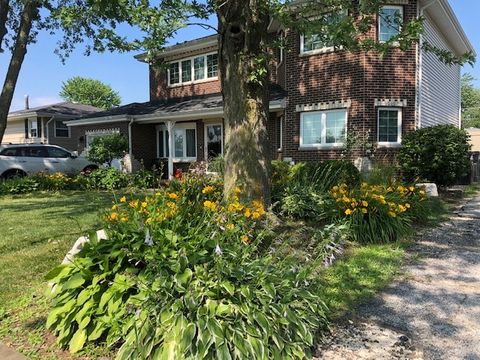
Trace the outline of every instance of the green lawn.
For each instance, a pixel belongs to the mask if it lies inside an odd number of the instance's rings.
[[[88,347],[85,356],[73,356],[57,348],[54,344],[54,338],[45,331],[44,322],[49,310],[48,300],[45,294],[46,286],[43,276],[54,266],[59,263],[77,238],[88,230],[99,228],[99,213],[112,205],[113,194],[92,192],[63,192],[58,194],[40,194],[10,197],[0,197],[0,222],[1,226],[0,251],[0,341],[6,343],[27,355],[31,360],[78,359],[95,359],[106,355],[104,349]],[[343,257],[327,270],[321,270],[320,274],[323,284],[322,295],[332,311],[332,315],[339,314],[352,308],[357,303],[371,296],[389,282],[397,274],[404,257],[403,245],[398,244],[383,245],[351,246]],[[283,235],[287,236],[293,244],[301,242],[319,229],[300,222],[290,225]]]
[[[43,277],[51,268],[60,263],[77,238],[90,230],[99,228],[99,213],[112,205],[114,197],[112,193],[89,192],[62,192],[0,197],[0,222],[1,226],[0,241],[0,341],[6,342],[23,352],[32,359],[42,359],[71,358],[68,354],[61,353],[49,348],[48,339],[45,339],[43,322],[48,310],[48,303],[44,294],[46,287]]]

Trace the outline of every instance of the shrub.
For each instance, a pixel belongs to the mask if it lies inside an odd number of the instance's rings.
[[[152,188],[159,188],[162,180],[162,166],[159,167],[153,167],[150,171],[144,168],[132,174],[131,177],[132,186],[143,189]]]
[[[120,170],[113,168],[100,168],[91,172],[86,178],[86,185],[88,189],[110,190],[119,189],[125,187],[129,184],[129,175],[120,171]]]
[[[87,341],[105,340],[108,346],[121,346],[116,359],[141,359],[174,358],[207,359],[304,358],[308,356],[317,331],[325,324],[325,306],[315,293],[317,284],[308,267],[301,267],[296,260],[288,258],[275,262],[272,254],[259,252],[262,239],[262,224],[265,212],[260,202],[245,203],[240,201],[241,194],[239,188],[228,202],[222,199],[222,185],[214,180],[185,176],[180,180],[172,181],[170,187],[144,199],[128,199],[124,197],[105,216],[108,240],[97,241],[93,238],[75,258],[74,264],[61,266],[51,271],[48,277],[54,284],[54,308],[48,318],[47,325],[57,334],[59,343],[74,352],[80,350]]]
[[[468,174],[470,165],[468,157],[468,152],[470,148],[468,141],[468,134],[463,130],[451,125],[439,125],[437,126],[420,129],[407,135],[403,141],[403,145],[400,151],[398,159],[402,171],[408,181],[412,181],[416,178],[424,179],[435,183],[441,186],[449,186],[455,184],[459,179]]]
[[[325,217],[327,208],[326,203],[331,198],[328,194],[329,190],[335,185],[339,183],[346,183],[350,185],[357,185],[360,181],[360,176],[359,172],[351,162],[339,160],[334,160],[317,164],[311,163],[299,163],[291,166],[283,162],[277,161],[272,163],[272,199],[278,203],[277,207],[283,215],[299,218],[315,218],[318,220]]]
[[[9,194],[13,195],[16,194],[21,194],[28,193],[40,190],[40,184],[38,180],[34,178],[28,177],[24,177],[22,178],[17,178],[11,179],[4,181],[0,181],[0,194],[6,195]]]
[[[113,160],[117,158],[122,158],[128,151],[129,144],[128,143],[128,139],[122,134],[117,133],[99,137],[94,138],[90,146],[87,157],[91,161],[100,164],[107,163],[110,167]]]
[[[399,184],[385,185],[371,185],[363,183],[359,188],[349,187],[345,184],[333,187],[330,193],[335,201],[335,208],[337,212],[337,218],[347,223],[350,228],[350,235],[352,240],[364,243],[377,242],[383,243],[398,240],[412,232],[411,223],[414,216],[412,209],[425,199],[425,191],[412,186],[404,186]]]

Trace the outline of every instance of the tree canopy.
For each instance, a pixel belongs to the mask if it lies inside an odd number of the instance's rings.
[[[480,128],[480,89],[474,86],[474,81],[476,80],[471,74],[466,73],[462,76],[461,83],[461,93],[462,121],[462,126],[465,128],[472,128],[470,127]]]
[[[111,86],[95,79],[87,78],[77,76],[66,80],[68,81],[62,83],[61,91],[59,94],[64,100],[74,102],[90,105],[105,109],[110,109],[121,104],[121,99],[119,93],[113,90]]]

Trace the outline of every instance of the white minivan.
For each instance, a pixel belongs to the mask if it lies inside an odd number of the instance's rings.
[[[53,173],[60,172],[69,175],[74,175],[83,172],[89,172],[98,168],[98,165],[93,163],[82,157],[78,157],[62,147],[54,145],[32,144],[24,144],[20,145],[5,145],[0,148],[0,178],[6,179],[14,177],[18,177],[43,172]]]

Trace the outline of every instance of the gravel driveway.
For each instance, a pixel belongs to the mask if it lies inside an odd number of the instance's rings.
[[[358,308],[354,319],[339,325],[319,351],[318,359],[463,359],[480,360],[480,196],[471,200],[453,216],[439,227],[420,235],[411,250],[412,254],[418,253],[421,258],[404,267],[405,277],[390,286],[372,300]]]

